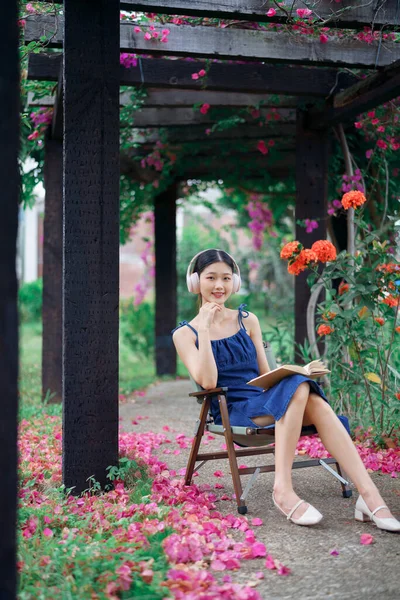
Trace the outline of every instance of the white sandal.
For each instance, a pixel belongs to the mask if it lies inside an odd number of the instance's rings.
[[[367,506],[364,500],[360,494],[357,500],[355,510],[355,520],[363,522],[371,521],[380,529],[393,532],[400,532],[400,522],[396,519],[392,517],[390,518],[380,518],[375,516],[375,513],[384,508],[388,509],[387,505],[382,505],[378,507],[371,512]]]
[[[272,493],[272,497],[274,505],[286,516],[287,520],[289,520],[295,524],[305,526],[309,526],[314,525],[318,523],[322,520],[323,516],[320,512],[311,505],[309,505],[307,509],[303,515],[299,519],[294,519],[292,516],[296,510],[301,504],[305,502],[304,500],[299,500],[287,515],[275,500],[274,493]]]

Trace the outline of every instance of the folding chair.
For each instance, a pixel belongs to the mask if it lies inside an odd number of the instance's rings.
[[[201,406],[199,418],[196,423],[193,441],[185,476],[185,485],[191,485],[193,473],[199,470],[208,460],[219,460],[228,458],[231,472],[238,510],[240,514],[247,514],[246,499],[253,484],[259,473],[275,471],[275,465],[267,465],[254,467],[238,468],[237,459],[246,456],[274,454],[275,449],[272,445],[275,439],[275,424],[258,428],[230,426],[227,404],[228,387],[221,387],[205,391],[192,380],[197,391],[189,394],[190,397],[195,397]],[[324,459],[313,459],[294,461],[293,468],[303,468],[321,465],[340,481],[343,497],[348,498],[352,496],[350,485],[338,463],[333,457]],[[203,452],[199,453],[200,444],[205,431],[213,434],[225,436],[227,451]],[[217,395],[223,425],[216,425],[209,412],[211,399]],[[276,363],[270,344],[265,344],[267,359],[271,369],[276,368]],[[301,436],[317,433],[315,426],[303,426],[301,432]],[[243,491],[240,476],[252,475]],[[340,417],[341,420],[349,431],[348,423],[346,417]],[[241,449],[235,449],[234,443],[246,447]],[[336,467],[337,472],[331,468],[330,463]],[[200,463],[196,467],[196,462]]]

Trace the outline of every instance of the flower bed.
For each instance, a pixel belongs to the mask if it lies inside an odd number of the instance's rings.
[[[20,421],[19,552],[19,600],[81,597],[95,599],[145,597],[155,599],[169,597],[257,600],[261,597],[252,586],[265,575],[261,570],[252,585],[244,586],[233,583],[230,575],[219,572],[239,570],[243,560],[263,558],[262,568],[270,569],[281,575],[289,574],[289,570],[271,557],[262,543],[258,542],[247,518],[234,515],[222,515],[215,507],[216,496],[208,491],[209,486],[183,486],[183,479],[152,454],[154,450],[170,441],[165,434],[121,433],[119,441],[121,461],[112,490],[100,495],[95,481],[89,482],[91,489],[80,497],[65,494],[61,486],[61,418],[45,415],[41,418]],[[235,541],[229,533],[233,530],[243,533],[243,541]],[[259,525],[263,522],[258,519],[251,525]]]

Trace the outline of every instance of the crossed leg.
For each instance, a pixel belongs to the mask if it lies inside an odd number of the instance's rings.
[[[302,425],[315,425],[322,442],[327,450],[342,466],[359,491],[371,511],[384,503],[377,488],[368,473],[348,433],[327,402],[318,395],[310,392],[309,384],[305,382],[300,384],[292,398],[285,414],[275,425],[275,469],[274,494],[276,501],[287,514],[299,499],[293,489],[292,480],[292,466],[296,447],[300,434]],[[254,422],[262,427],[274,421],[270,414],[253,418]],[[299,518],[307,509],[308,505],[303,503],[296,510],[292,517]],[[388,518],[393,517],[388,509],[382,509],[377,513],[380,518]]]

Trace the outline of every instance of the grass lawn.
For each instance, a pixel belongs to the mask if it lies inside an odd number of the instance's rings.
[[[20,330],[20,390],[21,400],[24,407],[34,406],[39,400],[41,396],[41,363],[42,341],[42,327],[40,322],[22,323]],[[119,366],[119,385],[120,393],[125,395],[146,387],[156,380],[164,380],[173,378],[169,376],[156,377],[154,360],[152,356],[138,356],[133,353],[128,344],[120,337]],[[177,372],[178,376],[187,376],[186,368],[179,360]]]

